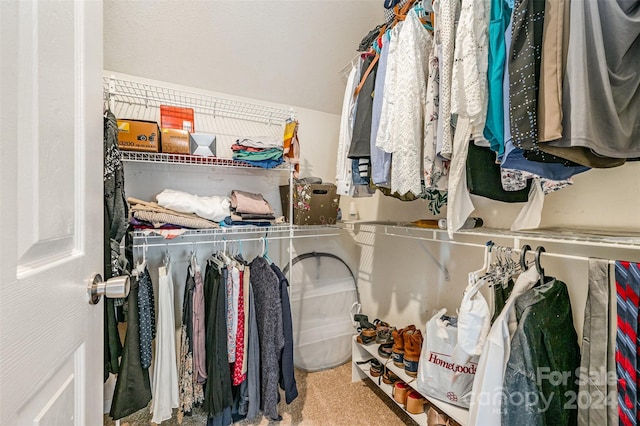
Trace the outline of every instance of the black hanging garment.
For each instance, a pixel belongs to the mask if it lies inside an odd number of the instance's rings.
[[[284,345],[280,359],[280,386],[285,392],[285,400],[288,405],[297,398],[298,394],[297,386],[294,373],[293,342],[293,328],[290,302],[288,290],[289,284],[287,278],[279,268],[274,264],[270,266],[278,278],[279,282],[284,338]]]
[[[127,330],[123,352],[121,366],[114,393],[110,413],[110,415],[115,421],[146,407],[152,398],[148,369],[142,368],[141,364],[139,318],[138,306],[139,288],[139,280],[132,280],[130,291],[127,301],[129,306],[128,313]]]
[[[208,263],[205,273],[204,289],[205,295],[205,309],[207,369],[208,377],[205,385],[204,408],[211,418],[220,416],[233,405],[232,386],[227,351],[226,311],[225,288],[227,269],[218,270],[216,265]]]
[[[119,261],[120,243],[125,234],[127,228],[128,208],[124,191],[124,172],[117,140],[118,131],[116,117],[108,110],[104,116],[103,136],[104,140],[104,169],[103,173],[104,217],[103,225],[104,229],[103,243],[104,269],[104,277],[105,281],[112,277],[120,275],[124,273]],[[108,379],[109,373],[118,374],[119,368],[118,360],[122,353],[122,346],[118,332],[115,312],[114,299],[105,298],[104,309],[104,381]]]

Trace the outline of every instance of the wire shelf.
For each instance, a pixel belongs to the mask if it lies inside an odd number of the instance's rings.
[[[121,151],[121,157],[123,161],[157,163],[181,165],[212,166],[220,167],[241,168],[280,171],[289,171],[290,163],[285,163],[270,169],[263,168],[240,161],[226,158],[214,157],[207,157],[194,155],[180,154],[157,153],[126,151]]]
[[[182,233],[168,241],[172,246],[177,239],[191,239],[223,242],[227,236],[231,239],[226,241],[233,241],[239,236],[251,235],[261,237],[266,236],[266,239],[288,239],[290,236],[282,236],[293,231],[294,236],[305,237],[324,236],[326,231],[337,231],[336,225],[312,225],[304,226],[283,224],[264,227],[256,226],[240,226],[224,227],[212,229],[187,229]],[[153,232],[150,228],[149,230],[138,230],[133,232],[133,237],[138,243],[143,240],[145,241],[163,239],[166,238],[162,235]],[[337,235],[335,234],[326,234],[329,235]]]
[[[512,231],[508,230],[482,227],[457,231],[453,240],[449,239],[447,230],[420,228],[405,222],[363,222],[345,222],[338,224],[342,228],[355,231],[376,232],[372,227],[380,226],[384,228],[387,235],[436,241],[455,244],[468,244],[464,242],[460,243],[457,239],[465,237],[499,238],[512,239],[516,242],[527,241],[535,241],[583,246],[588,246],[617,249],[632,250],[640,250],[640,232],[633,231],[555,228],[541,228],[536,230],[522,231]],[[484,244],[476,243],[468,243],[471,245],[484,246]]]
[[[295,116],[294,111],[285,109],[241,101],[189,92],[128,80],[103,76],[103,86],[105,94],[105,99],[128,104],[159,108],[160,105],[166,105],[193,108],[195,113],[228,118],[259,122],[267,124],[281,125],[286,120]]]

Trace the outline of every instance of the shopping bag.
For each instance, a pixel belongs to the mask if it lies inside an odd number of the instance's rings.
[[[426,323],[426,337],[419,361],[417,381],[417,390],[426,395],[465,408],[469,407],[472,387],[479,357],[473,357],[464,365],[456,364],[451,357],[457,341],[457,318],[445,315],[447,309],[442,309]]]

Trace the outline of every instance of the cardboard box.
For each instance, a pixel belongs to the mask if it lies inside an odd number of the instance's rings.
[[[164,129],[169,129],[167,128],[183,130],[190,132],[195,132],[194,119],[194,112],[193,108],[187,108],[163,105],[160,105],[160,127]]]
[[[190,133],[190,153],[193,155],[198,155],[207,157],[216,156],[216,137],[214,134],[206,133]]]
[[[190,154],[189,138],[189,134],[186,130],[173,129],[169,128],[169,129],[162,128],[161,133],[161,145],[163,153]]]
[[[118,128],[118,145],[121,150],[152,152],[159,152],[159,132],[157,123],[152,121],[132,120],[117,120]]]
[[[320,225],[335,224],[339,205],[340,196],[336,194],[336,186],[333,184],[294,184],[293,190],[294,208],[294,217],[293,224],[298,225]],[[289,222],[289,186],[280,186],[281,202],[284,216]]]

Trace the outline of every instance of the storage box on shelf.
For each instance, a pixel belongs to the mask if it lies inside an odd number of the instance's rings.
[[[417,391],[415,379],[406,374],[404,369],[396,367],[392,361],[383,358],[378,355],[378,344],[372,344],[364,345],[357,343],[355,336],[353,340],[352,367],[352,380],[355,381],[368,377],[388,395],[393,399],[391,394],[392,390],[392,386],[386,384],[371,376],[366,365],[361,366],[356,364],[357,361],[366,360],[371,358],[375,358],[392,371],[402,380]],[[464,409],[430,397],[423,394],[427,402],[448,416],[459,425],[464,426],[468,424],[468,410]],[[427,418],[425,414],[421,414],[413,415],[408,413],[419,425],[426,425]]]
[[[296,225],[332,225],[336,223],[337,215],[337,211],[339,206],[340,196],[336,194],[336,186],[333,184],[302,184],[294,183],[293,192],[293,219],[292,223]],[[289,186],[280,186],[280,196],[283,210],[286,220],[289,221]]]

